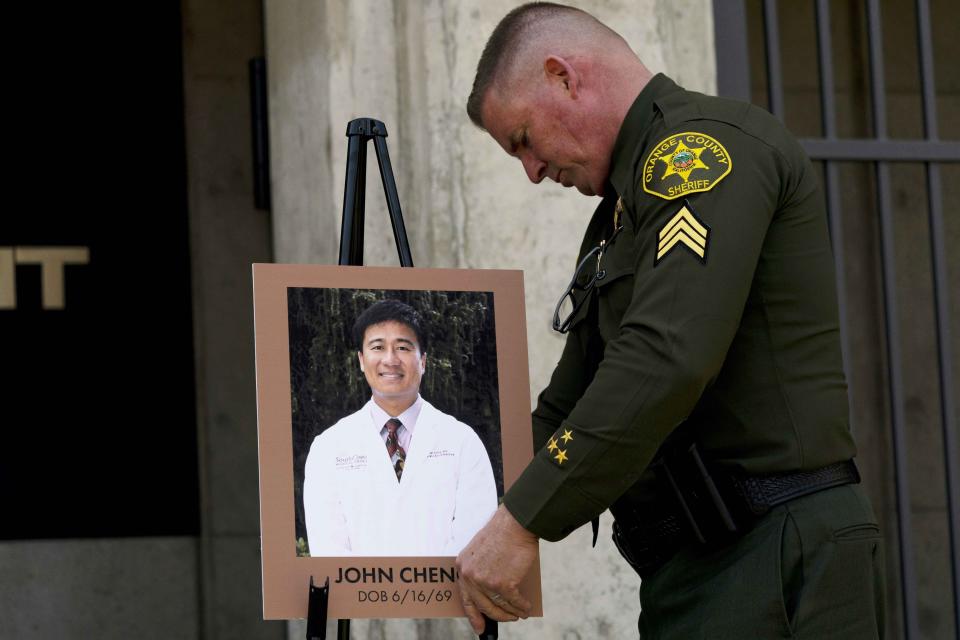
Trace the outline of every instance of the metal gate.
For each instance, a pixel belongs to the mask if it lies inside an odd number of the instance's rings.
[[[939,89],[935,75],[935,31],[941,20],[960,25],[960,6],[954,2],[934,3],[935,17],[927,0],[833,2],[826,0],[714,0],[718,94],[760,103],[792,128],[791,106],[797,122],[811,122],[810,112],[797,114],[796,110],[819,112],[817,131],[795,131],[812,160],[821,167],[838,278],[844,359],[851,388],[852,425],[860,443],[889,440],[889,457],[877,456],[875,474],[864,474],[868,492],[883,501],[885,479],[890,478],[891,516],[884,531],[888,560],[888,635],[907,639],[960,637],[960,470],[958,466],[956,358],[953,349],[949,292],[957,298],[957,252],[947,235],[958,235],[960,202],[945,202],[944,170],[954,171],[960,161],[960,142],[941,139],[938,123],[938,96],[943,114],[952,104]],[[929,252],[921,269],[908,254],[908,273],[922,271],[925,277],[904,282],[903,239],[898,237],[899,220],[912,216],[911,227],[925,226]],[[891,77],[885,54],[902,67],[900,56],[915,56],[919,85],[915,96],[899,91],[892,97],[887,85]],[[869,415],[870,394],[865,392],[873,379],[883,379],[884,419],[872,424],[857,424],[858,406]],[[873,318],[878,326],[879,375],[868,364],[861,328]],[[851,249],[869,255],[871,234],[863,228],[875,228],[875,265],[871,275],[851,265]],[[840,57],[848,61],[852,76],[862,75],[862,92],[839,88],[835,72]],[[910,174],[916,184],[901,188],[899,200],[925,199],[925,206],[909,214],[897,210],[905,204],[892,197],[892,184]],[[808,52],[811,63],[806,85],[791,90],[790,69],[798,69],[794,56]],[[872,314],[851,289],[875,277],[878,305]],[[898,297],[912,298],[917,288],[930,288],[930,309],[904,308]],[[866,213],[855,214],[842,202],[852,188],[873,204]],[[911,438],[932,422],[931,412],[938,419],[937,442],[915,445]],[[847,109],[838,117],[838,95],[848,102],[862,100],[866,117],[862,123]],[[928,386],[933,411],[924,414],[922,402],[904,392],[906,387]],[[909,31],[910,47],[891,47],[883,29]],[[911,346],[928,338],[932,356],[915,363]],[[913,109],[923,116],[915,127],[920,135],[906,135]],[[859,136],[841,130],[840,121],[865,127]],[[939,60],[938,73],[953,73],[954,60]],[[927,313],[932,317],[930,331],[917,319]],[[925,566],[942,568],[917,572],[918,557]],[[942,528],[943,544],[930,543]],[[837,27],[838,18],[851,27],[845,31]],[[891,122],[897,123],[898,135],[891,135]],[[890,99],[897,107],[891,120]],[[918,475],[923,484],[910,485]]]

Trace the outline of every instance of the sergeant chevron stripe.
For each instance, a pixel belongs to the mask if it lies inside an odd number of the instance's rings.
[[[658,247],[655,264],[657,264],[678,245],[684,246],[696,255],[705,264],[710,230],[694,213],[687,201],[681,208],[661,229],[658,234]]]

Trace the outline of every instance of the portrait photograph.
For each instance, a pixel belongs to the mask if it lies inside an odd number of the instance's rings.
[[[298,288],[288,288],[292,424],[297,545],[299,556],[346,556],[456,555],[493,513],[503,492],[493,292]]]
[[[257,264],[254,271],[264,618],[305,618],[309,581],[330,585],[329,616],[333,618],[394,617],[449,617],[462,615],[454,562],[458,553],[487,522],[532,455],[522,276],[518,271],[462,270]],[[526,580],[525,591],[540,609],[539,568]]]

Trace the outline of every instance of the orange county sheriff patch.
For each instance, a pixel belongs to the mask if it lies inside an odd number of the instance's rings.
[[[710,229],[696,214],[686,199],[680,210],[658,231],[658,245],[654,265],[655,266],[672,251],[678,247],[684,247],[698,257],[701,263],[705,263],[709,240]]]
[[[561,467],[566,466],[570,459],[570,444],[575,438],[574,434],[572,429],[561,427],[548,441],[546,447],[547,453],[553,463]]]
[[[724,147],[717,140],[703,133],[685,132],[673,135],[663,140],[653,148],[643,167],[643,188],[645,192],[669,200],[691,193],[708,191],[730,173],[732,166],[731,158]]]

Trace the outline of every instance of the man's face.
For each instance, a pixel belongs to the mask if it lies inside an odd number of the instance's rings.
[[[611,150],[605,147],[594,120],[590,117],[585,100],[573,100],[561,84],[542,81],[531,87],[521,87],[517,92],[490,90],[483,103],[482,117],[485,128],[508,154],[520,160],[529,179],[537,184],[547,177],[567,187],[575,187],[585,195],[602,195],[608,174]]]
[[[421,379],[425,368],[425,354],[421,353],[414,331],[408,325],[391,321],[368,326],[364,334],[362,349],[358,354],[360,365],[374,397],[393,402],[410,400],[411,404],[417,396]]]

